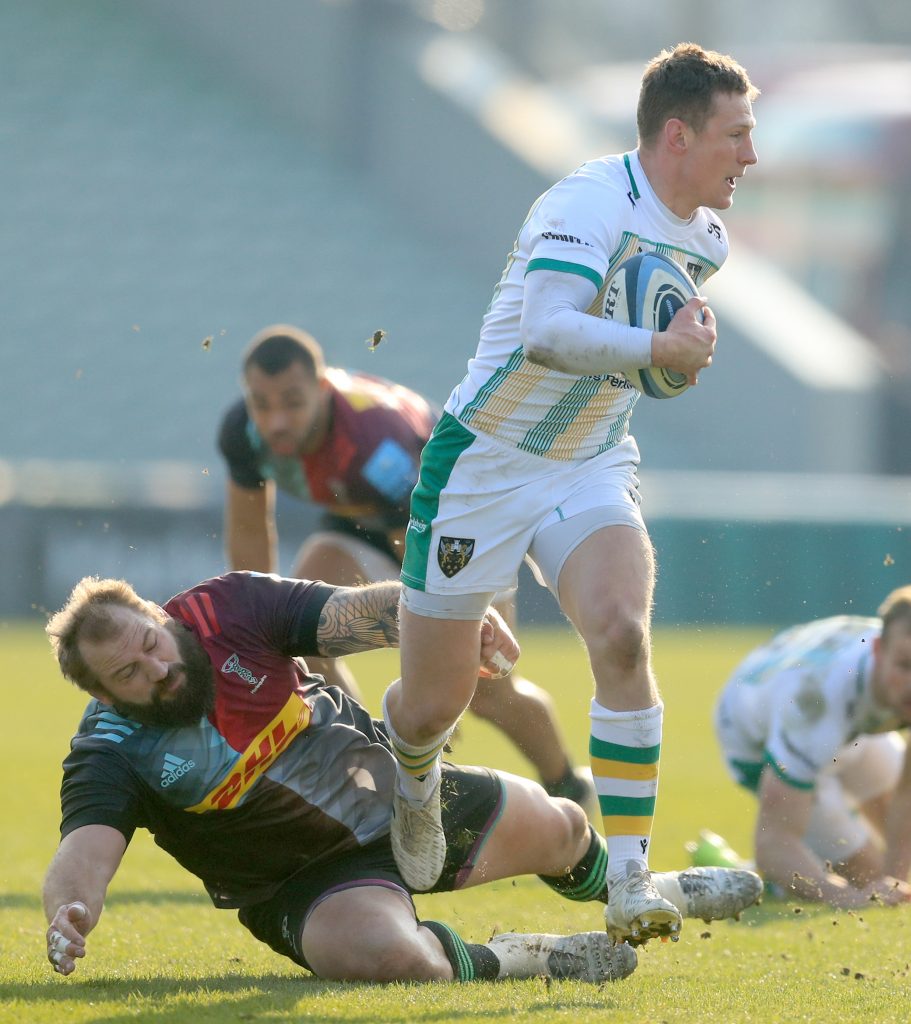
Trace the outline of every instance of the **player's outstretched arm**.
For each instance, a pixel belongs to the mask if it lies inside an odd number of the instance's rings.
[[[867,906],[871,900],[892,904],[905,901],[907,887],[896,886],[894,879],[879,879],[861,889],[852,885],[843,877],[832,871],[830,865],[822,862],[804,841],[812,807],[812,791],[788,785],[770,771],[765,771],[759,793],[760,802],[755,841],[757,868],[766,880],[777,884],[789,895],[803,900],[824,902],[843,909]]]
[[[911,748],[906,748],[903,768],[890,805],[886,821],[885,837],[886,845],[884,857],[884,869],[891,876],[906,883],[911,869]]]
[[[401,586],[397,580],[358,587],[338,587],[323,607],[317,629],[317,641],[320,657],[338,657],[371,650],[399,646],[398,606]]]
[[[358,587],[337,587],[323,607],[317,629],[318,654],[323,657],[337,657],[382,648],[399,646],[398,610],[401,585],[395,580]],[[479,658],[481,674],[495,678],[508,674],[520,655],[519,645],[502,616],[495,609],[489,608],[481,624]]]
[[[480,637],[480,666],[479,675],[488,678],[502,678],[512,670],[520,654],[519,645],[502,615],[495,608],[489,607],[481,624]]]
[[[75,830],[64,837],[46,875],[43,892],[43,902],[48,926],[46,934],[47,956],[55,971],[63,975],[70,975],[76,969],[76,960],[85,956],[87,935],[98,923],[108,885],[115,874],[127,845],[124,836],[116,829],[101,825],[87,825]]]
[[[278,567],[278,544],[274,513],[275,499],[275,483],[267,480],[261,487],[250,489],[241,487],[229,478],[226,488],[224,516],[225,524],[225,552],[229,567],[233,570],[249,570],[263,572],[275,572]]]

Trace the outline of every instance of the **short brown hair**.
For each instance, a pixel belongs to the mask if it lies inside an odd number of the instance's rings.
[[[897,625],[904,625],[906,629],[911,627],[911,585],[905,585],[891,592],[879,607],[878,613],[882,620],[882,638],[886,637],[887,632]]]
[[[138,596],[132,586],[124,580],[84,577],[75,585],[63,607],[51,617],[45,628],[60,669],[64,676],[82,689],[90,692],[104,688],[86,664],[79,649],[79,641],[100,642],[113,638],[117,630],[111,611],[113,607],[128,608],[150,616],[155,622],[164,623],[169,619],[159,606]]]
[[[242,367],[244,375],[254,365],[268,375],[273,376],[283,371],[295,362],[300,362],[313,378],[323,377],[325,369],[325,358],[319,343],[307,332],[291,325],[277,324],[263,329],[254,336],[244,353]]]
[[[648,62],[642,79],[637,110],[637,125],[640,146],[653,141],[669,119],[678,118],[688,124],[697,132],[701,131],[712,112],[715,95],[719,93],[746,95],[752,101],[760,92],[751,82],[745,69],[730,57],[691,43],[680,43],[671,50],[665,50]]]

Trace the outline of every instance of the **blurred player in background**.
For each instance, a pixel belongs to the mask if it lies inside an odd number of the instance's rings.
[[[587,647],[596,686],[591,711],[591,758],[611,861],[606,926],[615,937],[676,933],[681,921],[675,909],[655,891],[648,874],[648,850],[656,795],[663,712],[650,662],[650,626],[655,560],[639,507],[637,469],[640,455],[627,423],[639,394],[621,372],[654,365],[684,373],[692,384],[711,360],[716,338],[714,317],[701,297],[690,300],[660,334],[602,318],[604,281],[620,262],[643,251],[657,250],[680,262],[699,286],[723,264],[728,248],[726,231],[712,210],[729,208],[738,180],[757,159],[752,141],[754,89],[744,69],[728,57],[685,43],[651,61],[644,72],[638,107],[639,149],[587,162],[537,199],[520,231],[481,328],[480,344],[423,453],[420,479],[413,493],[403,569],[402,677],[384,696],[384,715],[400,766],[393,840],[400,868],[416,889],[432,886],[445,856],[445,839],[438,822],[438,752],[475,689],[472,652],[480,622],[494,593],[514,585],[521,560],[528,554]]]
[[[716,710],[716,730],[727,764],[737,782],[758,795],[759,807],[755,833],[756,866],[762,875],[785,893],[846,908],[863,907],[873,898],[889,904],[907,902],[911,896],[907,882],[911,861],[911,771],[904,738],[894,730],[911,723],[911,585],[892,592],[879,609],[879,618],[836,616],[789,628],[755,650],[738,666],[722,692]]]
[[[47,955],[58,974],[71,975],[102,912],[106,893],[136,828],[148,828],[161,848],[203,881],[215,907],[238,910],[241,923],[271,948],[324,978],[368,981],[489,979],[543,976],[600,982],[622,979],[636,968],[636,953],[600,931],[566,936],[504,934],[474,945],[440,922],[418,921],[408,888],[397,871],[388,836],[396,764],[381,725],[347,695],[311,675],[301,657],[334,656],[396,645],[399,584],[395,581],[352,589],[243,571],[204,581],[159,606],[140,598],[126,581],[84,578],[46,628],[63,674],[92,696],[63,766],[61,843],[44,880]],[[516,874],[539,874],[556,892],[575,901],[604,900],[604,843],[576,803],[548,796],[537,783],[483,769],[447,766],[445,823],[450,840],[448,864],[437,888],[450,891]],[[762,885],[756,874],[710,869],[667,874],[662,881],[684,911],[706,917],[733,916],[756,900]],[[475,650],[476,670],[499,654],[514,661],[519,650],[503,619],[489,614]]]
[[[276,488],[324,509],[320,528],[305,540],[297,554],[291,576],[347,586],[399,578],[410,494],[417,477],[420,455],[439,414],[424,398],[407,388],[370,375],[326,366],[322,349],[309,334],[290,325],[274,325],[258,333],[247,348],[242,365],[244,396],[231,406],[220,425],[219,446],[229,468],[224,525],[229,568],[273,572],[279,570],[275,516]],[[480,679],[470,710],[504,732],[532,763],[548,792],[593,807],[593,786],[588,768],[575,770],[559,731],[553,704],[547,692],[516,673],[498,680]],[[311,659],[310,670],[359,699],[360,695],[351,670],[339,659]],[[495,605],[512,626],[515,621],[514,597],[509,592]]]

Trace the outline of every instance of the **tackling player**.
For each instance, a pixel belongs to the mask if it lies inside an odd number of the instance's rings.
[[[241,923],[272,948],[325,979],[362,981],[499,979],[542,976],[600,982],[625,978],[636,966],[636,953],[600,931],[569,936],[505,934],[482,944],[466,943],[446,924],[417,920],[409,889],[396,868],[388,836],[395,765],[384,730],[352,698],[310,675],[301,657],[332,657],[396,644],[399,585],[393,582],[351,589],[242,571],[202,582],[159,606],[140,598],[126,581],[84,578],[46,628],[63,674],[92,695],[63,766],[61,843],[44,880],[48,959],[60,974],[72,973],[101,914],[107,890],[136,827],[149,829],[162,849],[202,880],[216,908],[237,909]],[[446,767],[445,782],[448,859],[436,889],[448,892],[519,873],[537,873],[556,891],[573,900],[604,900],[604,844],[576,803],[548,795],[534,782],[478,768]],[[756,874],[699,869],[662,876],[666,891],[685,911],[709,918],[733,916],[756,900],[762,886]],[[503,621],[494,613],[487,617],[475,651],[476,669],[501,655],[514,661],[519,651]]]

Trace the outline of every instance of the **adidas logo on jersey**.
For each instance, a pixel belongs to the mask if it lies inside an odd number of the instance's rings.
[[[195,761],[191,760],[185,760],[169,753],[165,753],[162,767],[160,787],[165,788],[175,783],[184,775],[196,767]]]

